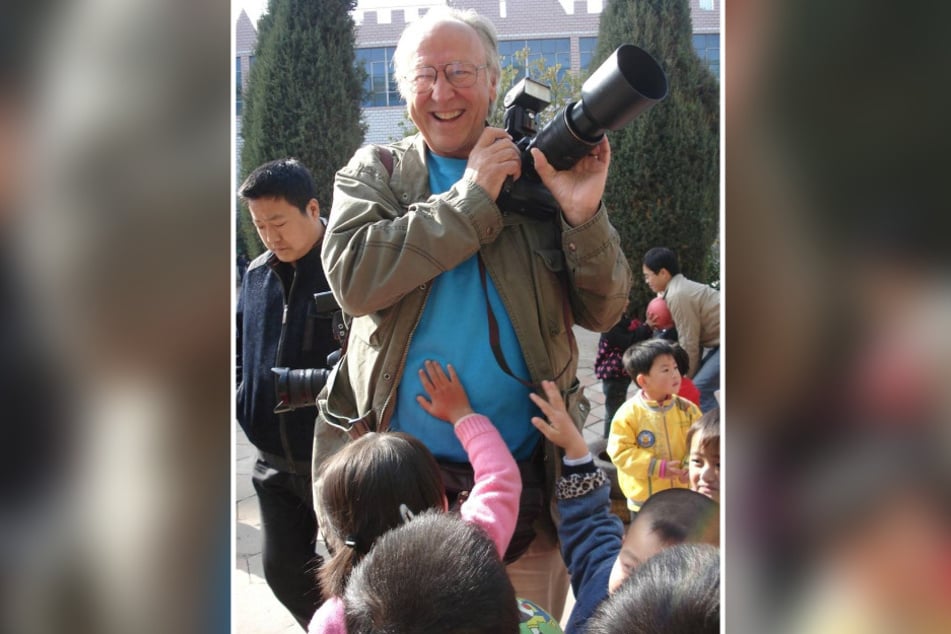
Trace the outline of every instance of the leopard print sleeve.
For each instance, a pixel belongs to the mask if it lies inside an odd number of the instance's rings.
[[[582,473],[574,473],[560,478],[556,490],[556,495],[558,499],[571,499],[581,497],[590,493],[600,487],[608,483],[607,476],[600,468],[592,472]]]

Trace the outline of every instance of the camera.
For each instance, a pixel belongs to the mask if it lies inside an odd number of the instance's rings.
[[[278,402],[274,409],[274,413],[284,413],[302,407],[316,406],[316,397],[325,384],[329,370],[321,368],[291,369],[284,367],[270,368],[275,375],[275,384]]]
[[[322,317],[331,319],[332,323],[332,333],[333,337],[341,349],[345,349],[349,331],[349,324],[339,305],[331,291],[327,291],[313,294],[318,315]],[[328,358],[328,366],[334,365],[339,358],[340,351],[337,351]],[[336,354],[336,359],[330,360]]]
[[[316,405],[316,397],[325,384],[330,371],[325,368],[292,369],[285,367],[275,367],[270,369],[274,375],[277,404],[274,409],[274,413],[284,413],[302,407],[311,407]],[[338,362],[341,354],[341,349],[345,347],[348,333],[347,323],[338,304],[330,291],[315,293],[314,297],[318,318],[332,320],[332,336],[340,348],[329,354],[326,363],[329,368]]]
[[[539,131],[535,130],[534,123],[537,113],[550,104],[550,88],[526,77],[509,90],[502,103],[505,107],[504,126],[521,151],[522,173],[518,180],[507,180],[497,200],[497,204],[503,212],[513,212],[545,219],[554,217],[560,210],[554,198],[541,181],[535,169],[530,149],[537,146],[556,170],[569,170],[600,143],[606,130],[619,130],[665,97],[668,89],[666,76],[656,61],[645,51],[631,44],[623,44],[583,83],[581,100],[570,103]]]

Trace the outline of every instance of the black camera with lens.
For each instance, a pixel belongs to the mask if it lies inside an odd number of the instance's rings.
[[[284,413],[298,408],[315,406],[317,396],[325,384],[330,372],[329,368],[337,363],[346,345],[348,330],[347,321],[333,295],[330,291],[313,294],[319,319],[331,320],[331,333],[339,347],[327,356],[327,368],[292,369],[285,367],[275,367],[270,369],[275,376],[275,385],[277,404],[274,409],[274,413]]]
[[[560,211],[558,204],[538,176],[530,150],[536,146],[543,152],[551,165],[558,170],[569,170],[600,143],[606,130],[620,130],[632,120],[666,97],[668,88],[666,75],[658,64],[648,53],[633,45],[626,44],[619,47],[582,85],[581,100],[570,103],[538,132],[534,125],[536,114],[550,103],[550,89],[541,83],[525,77],[509,90],[502,103],[505,107],[504,126],[521,151],[522,171],[519,180],[508,179],[496,201],[502,212],[513,212],[545,219],[555,217]]]

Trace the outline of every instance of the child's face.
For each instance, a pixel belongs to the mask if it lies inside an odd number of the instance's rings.
[[[621,550],[613,566],[609,579],[609,592],[614,593],[639,565],[658,553],[669,545],[661,540],[657,533],[650,531],[650,520],[639,515],[631,524],[625,536],[621,546]]]
[[[678,393],[682,379],[675,358],[671,355],[660,355],[654,361],[648,374],[638,374],[638,384],[650,399],[657,401]]]
[[[709,497],[719,503],[720,479],[719,475],[720,467],[720,459],[719,442],[708,442],[705,447],[701,446],[704,439],[702,433],[695,433],[692,437],[689,458],[689,483],[691,489]]]

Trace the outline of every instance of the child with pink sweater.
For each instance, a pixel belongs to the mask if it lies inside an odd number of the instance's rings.
[[[333,554],[318,573],[325,601],[311,621],[309,633],[346,633],[343,597],[352,568],[369,552],[375,541],[387,531],[429,508],[449,510],[439,468],[431,452],[415,437],[400,432],[368,433],[349,443],[327,462],[317,478],[315,505],[328,548]],[[518,513],[521,483],[517,465],[498,431],[489,419],[474,412],[452,365],[447,366],[448,376],[437,362],[427,361],[419,375],[429,399],[419,395],[417,400],[424,411],[453,425],[454,431],[467,453],[474,470],[475,484],[460,508],[461,517],[487,531],[502,558],[512,537]]]

